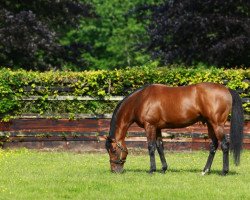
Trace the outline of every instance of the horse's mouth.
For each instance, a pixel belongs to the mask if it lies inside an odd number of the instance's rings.
[[[123,167],[114,167],[116,168],[111,168],[111,172],[114,173],[115,173],[119,174],[124,172],[124,171]]]

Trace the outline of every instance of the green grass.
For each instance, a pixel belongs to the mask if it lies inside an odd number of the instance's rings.
[[[47,200],[58,199],[127,199],[131,200],[136,199],[221,199],[250,199],[250,151],[245,151],[242,155],[242,162],[239,167],[235,167],[231,161],[229,175],[225,177],[219,175],[222,165],[221,151],[218,152],[215,158],[211,174],[206,176],[201,176],[201,171],[205,164],[208,153],[204,151],[176,153],[166,152],[167,160],[169,164],[169,171],[165,174],[156,173],[153,175],[146,174],[149,168],[149,159],[148,155],[144,154],[137,155],[129,154],[125,166],[126,172],[122,174],[112,174],[109,170],[109,159],[107,154],[78,154],[70,152],[40,152],[22,149],[22,150],[9,151],[5,150],[0,151],[0,199],[10,200],[49,199]],[[157,166],[159,170],[161,165],[157,156]]]

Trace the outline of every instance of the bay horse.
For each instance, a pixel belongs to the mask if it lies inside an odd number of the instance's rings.
[[[177,87],[170,87],[160,84],[152,84],[136,90],[121,101],[114,110],[110,124],[110,129],[109,136],[106,137],[106,148],[109,154],[111,170],[113,172],[122,172],[123,168],[128,152],[125,142],[126,133],[131,124],[135,122],[136,124],[145,129],[148,144],[148,148],[150,159],[150,173],[156,172],[155,153],[156,148],[158,151],[162,165],[162,171],[164,174],[168,167],[165,157],[161,129],[168,128],[180,128],[189,126],[199,121],[206,124],[208,128],[208,135],[211,140],[209,155],[205,166],[202,172],[203,175],[210,172],[211,166],[220,141],[223,154],[223,164],[222,175],[226,175],[229,170],[229,150],[231,150],[233,155],[235,165],[239,164],[242,147],[244,120],[244,116],[241,99],[239,95],[235,90],[229,89],[222,85],[214,83],[200,83],[192,85]],[[230,144],[225,134],[224,127],[226,122],[231,111]]]

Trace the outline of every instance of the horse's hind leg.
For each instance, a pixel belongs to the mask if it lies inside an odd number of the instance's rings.
[[[211,167],[216,151],[218,147],[218,139],[216,138],[214,130],[212,126],[208,123],[207,126],[208,124],[208,133],[211,139],[212,139],[212,143],[210,145],[209,155],[207,161],[207,162],[203,170],[202,175],[206,175],[205,174],[210,172]]]
[[[156,171],[155,153],[156,147],[156,129],[153,125],[147,124],[146,123],[145,128],[146,132],[148,141],[148,148],[150,159],[150,169],[149,173],[151,173],[151,174]]]
[[[221,143],[221,148],[223,152],[223,167],[222,174],[223,176],[227,174],[229,170],[229,143],[226,138],[226,136],[224,136]]]
[[[224,124],[221,124],[211,123],[211,127],[209,122],[208,125],[209,130],[212,128],[213,132],[211,132],[209,131],[209,134],[212,133],[214,133],[214,135],[210,135],[213,141],[214,139],[212,138],[217,138],[216,141],[218,140],[221,141],[221,147],[223,154],[223,164],[222,175],[226,175],[228,173],[229,169],[229,142],[228,142],[224,132]],[[205,170],[209,169],[209,160],[210,158],[208,158],[208,164],[206,165],[204,169],[203,173],[207,171]],[[214,155],[211,155],[211,164],[213,159]],[[216,147],[218,146],[218,142],[216,142]],[[210,155],[211,153],[212,147],[210,150]],[[206,169],[206,167],[208,165],[208,166]],[[215,154],[215,152],[213,153]]]
[[[214,139],[210,145],[209,155],[207,161],[207,162],[203,170],[202,175],[206,175],[205,174],[210,172],[211,167],[216,151],[218,147],[218,140],[216,139]]]
[[[161,130],[159,130],[161,129],[157,130],[157,137],[156,144],[157,150],[159,154],[162,165],[162,172],[165,173],[165,171],[166,171],[168,167],[166,161],[164,153],[164,148],[162,139]]]
[[[223,154],[223,164],[222,175],[226,175],[228,173],[229,169],[229,142],[227,140],[226,136],[224,132],[224,123],[222,126],[222,124],[220,125],[213,125],[213,128],[215,132],[216,136],[217,137],[220,142],[221,140],[221,147]]]

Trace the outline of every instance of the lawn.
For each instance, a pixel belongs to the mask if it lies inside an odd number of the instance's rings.
[[[0,199],[9,200],[46,199],[50,200],[55,199],[130,199],[214,199],[250,199],[250,151],[245,151],[242,155],[242,162],[240,166],[236,167],[230,162],[231,171],[228,176],[224,177],[219,175],[222,165],[221,151],[219,151],[215,158],[211,174],[205,176],[201,176],[201,171],[205,164],[208,153],[203,151],[193,152],[166,152],[167,160],[169,164],[169,170],[165,175],[158,172],[152,175],[146,174],[149,167],[149,159],[148,155],[144,153],[138,154],[129,153],[125,167],[126,171],[122,174],[112,174],[109,170],[109,159],[107,154],[95,153],[86,153],[80,154],[69,152],[40,152],[32,150],[20,149],[22,150],[0,150]],[[159,170],[160,168],[160,162],[157,156],[157,164]]]

